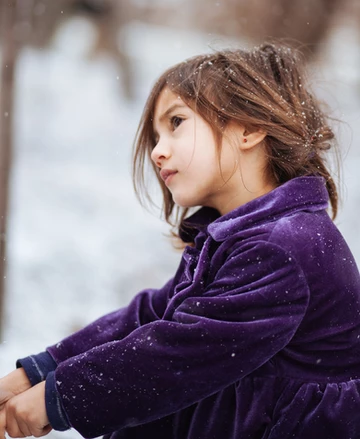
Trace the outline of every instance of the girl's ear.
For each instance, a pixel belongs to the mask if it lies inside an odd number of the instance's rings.
[[[259,130],[253,129],[255,130],[250,130],[243,128],[241,129],[242,133],[240,139],[239,146],[241,150],[248,150],[259,144],[263,141],[267,134],[266,132],[260,129]]]
[[[243,151],[249,150],[263,141],[267,134],[264,130],[253,128],[246,128],[238,124],[230,123],[227,127],[225,131],[229,139],[230,139]]]

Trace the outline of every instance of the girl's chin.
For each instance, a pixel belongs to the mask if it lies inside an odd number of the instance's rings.
[[[173,199],[174,203],[180,207],[185,208],[190,208],[200,206],[200,204],[185,198],[186,199],[179,197],[173,196]]]

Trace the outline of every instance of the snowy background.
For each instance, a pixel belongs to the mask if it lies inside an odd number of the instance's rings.
[[[89,22],[75,20],[60,29],[52,48],[40,51],[28,49],[22,52],[18,66],[16,88],[15,149],[11,185],[10,215],[8,226],[8,262],[6,308],[3,339],[0,345],[0,376],[12,371],[16,358],[38,352],[101,315],[124,305],[142,288],[160,286],[172,275],[180,256],[172,247],[165,235],[168,229],[155,214],[151,215],[140,207],[133,193],[130,170],[132,142],[145,99],[155,79],[166,67],[191,55],[234,44],[223,38],[141,24],[134,25],[127,29],[127,51],[131,54],[136,86],[136,97],[131,103],[125,100],[121,90],[118,72],[110,58],[90,60],[85,56],[93,31]],[[338,28],[330,39],[314,69],[318,93],[327,100],[333,109],[333,115],[344,121],[338,128],[344,155],[343,174],[343,206],[336,222],[360,264],[359,218],[360,214],[360,83],[358,72],[360,67],[359,36],[352,28]],[[76,432],[52,433],[49,438],[78,438]]]

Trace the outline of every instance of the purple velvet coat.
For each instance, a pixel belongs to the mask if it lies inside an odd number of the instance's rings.
[[[360,282],[358,269],[346,243],[326,212],[328,197],[323,179],[316,177],[300,177],[286,183],[269,193],[217,219],[212,209],[202,208],[190,221],[196,225],[196,248],[186,247],[179,267],[174,277],[160,290],[151,289],[140,292],[126,308],[107,315],[38,355],[19,360],[34,383],[46,378],[46,403],[50,422],[55,429],[63,430],[71,426],[87,438],[102,435],[112,439],[148,438],[167,439],[353,439],[360,438]]]

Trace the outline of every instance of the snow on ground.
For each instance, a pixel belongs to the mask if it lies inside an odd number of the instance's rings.
[[[63,29],[52,49],[39,52],[29,49],[22,54],[18,70],[16,98],[15,150],[8,235],[8,256],[7,295],[3,342],[0,346],[0,376],[12,370],[16,358],[38,352],[106,312],[125,305],[142,288],[159,286],[172,275],[180,257],[163,234],[169,230],[157,217],[146,212],[139,205],[133,193],[130,171],[131,146],[144,101],[152,83],[166,67],[189,56],[226,44],[225,40],[215,39],[211,36],[137,24],[127,30],[128,51],[133,55],[136,98],[132,103],[124,101],[120,90],[118,73],[109,59],[88,60],[81,55],[91,37],[91,28],[79,21],[74,41],[74,23]],[[331,47],[322,67],[326,72],[325,79],[330,85],[320,90],[336,108],[336,115],[346,121],[342,134],[346,148],[352,143],[344,164],[345,190],[344,206],[337,222],[360,263],[360,242],[358,222],[360,207],[359,182],[360,154],[357,142],[360,122],[360,87],[354,57],[346,57],[346,51],[355,50],[356,40],[350,34],[344,42]],[[76,432],[52,433],[49,438],[77,438]],[[333,61],[341,56],[342,69]]]

